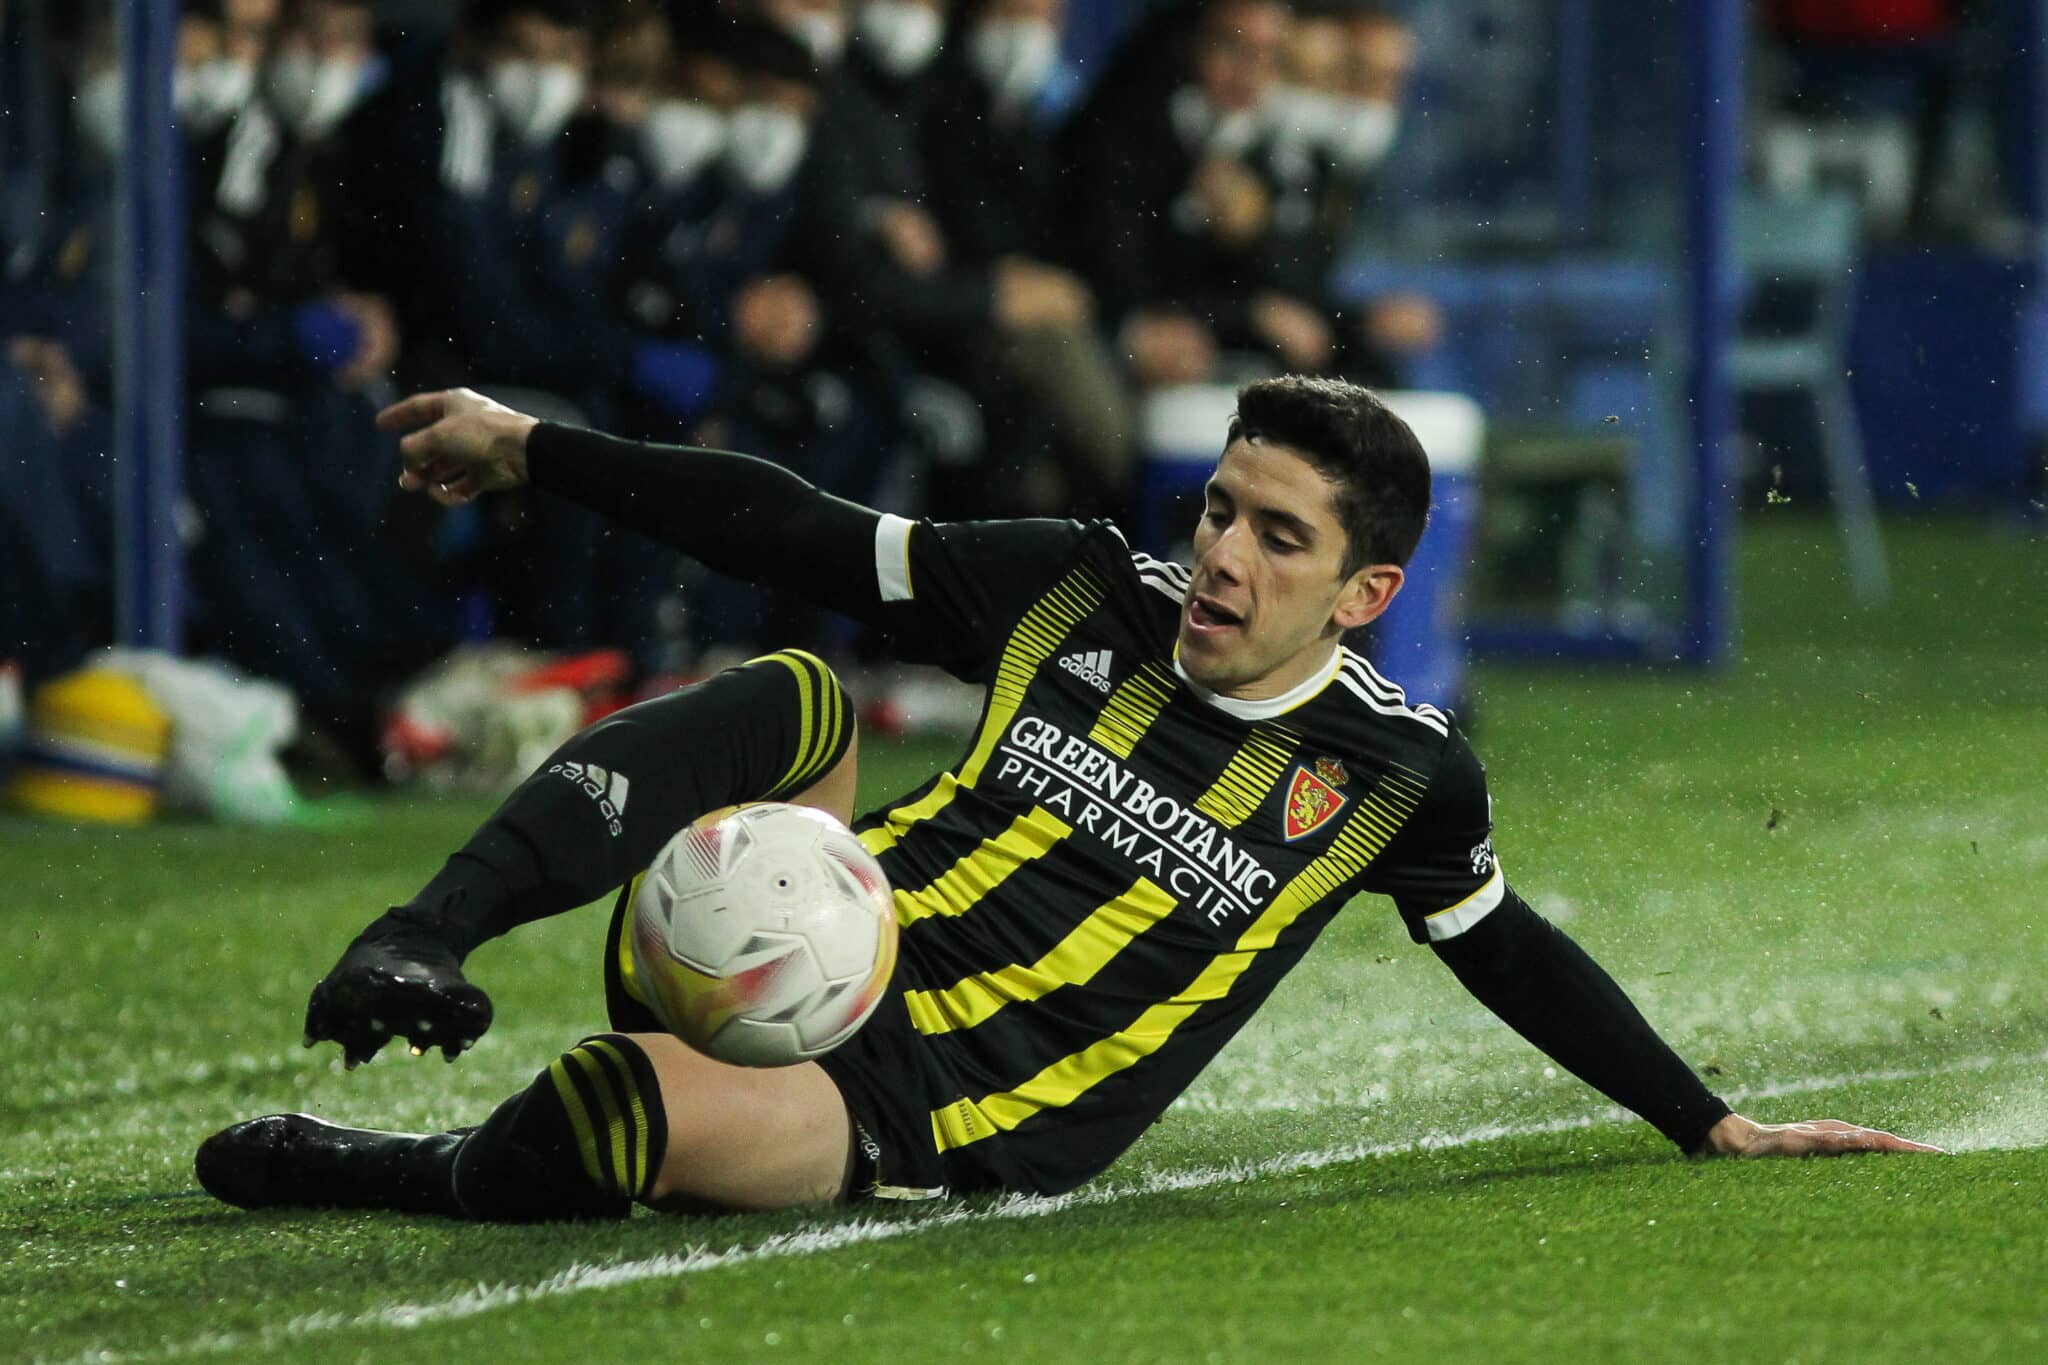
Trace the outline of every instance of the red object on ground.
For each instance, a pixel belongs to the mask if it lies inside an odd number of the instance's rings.
[[[506,680],[505,689],[511,693],[526,693],[557,688],[567,688],[580,694],[585,704],[583,722],[586,726],[624,708],[630,702],[625,690],[632,671],[631,657],[622,650],[608,649],[579,654],[514,676]]]
[[[518,674],[507,680],[506,689],[517,694],[565,686],[587,695],[596,692],[617,690],[623,687],[631,672],[631,660],[624,651],[607,649],[580,654]]]

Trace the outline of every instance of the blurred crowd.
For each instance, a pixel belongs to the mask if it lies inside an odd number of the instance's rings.
[[[1209,0],[1139,13],[1107,59],[1076,68],[1062,56],[1067,0],[467,0],[452,9],[351,0],[184,0],[172,95],[184,153],[178,173],[189,227],[184,363],[190,642],[292,686],[315,721],[362,735],[380,692],[462,639],[493,634],[552,649],[623,648],[657,671],[819,630],[748,590],[695,574],[664,551],[544,497],[500,500],[451,514],[394,495],[396,449],[371,426],[376,406],[405,390],[466,383],[543,415],[642,437],[743,449],[781,461],[830,491],[916,515],[1121,515],[1132,499],[1136,416],[1148,390],[1286,369],[1385,382],[1436,340],[1436,313],[1416,296],[1340,307],[1327,282],[1349,216],[1395,137],[1415,42],[1398,12],[1358,0]],[[103,9],[38,7],[32,35],[20,0],[0,0],[0,189],[0,582],[0,651],[36,677],[63,669],[110,629],[111,180],[124,124],[112,21]]]

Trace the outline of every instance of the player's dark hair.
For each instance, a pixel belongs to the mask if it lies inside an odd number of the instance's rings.
[[[1430,470],[1426,454],[1410,427],[1367,388],[1341,380],[1295,376],[1259,380],[1240,390],[1226,445],[1254,437],[1296,451],[1337,486],[1333,503],[1347,540],[1343,571],[1347,577],[1369,563],[1406,564],[1414,552],[1427,522],[1430,498]]]

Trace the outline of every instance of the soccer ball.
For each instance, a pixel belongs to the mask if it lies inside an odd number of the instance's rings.
[[[664,1025],[689,1045],[721,1061],[746,1066],[785,1066],[825,1054],[849,1039],[875,1010],[894,971],[898,934],[888,883],[878,864],[848,828],[824,811],[797,805],[764,802],[680,832],[656,857],[633,896],[630,948],[637,984]]]

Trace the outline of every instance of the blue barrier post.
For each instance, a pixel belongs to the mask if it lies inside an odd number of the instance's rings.
[[[1553,151],[1560,228],[1569,240],[1580,241],[1594,220],[1596,133],[1594,129],[1598,31],[1590,0],[1561,0],[1556,13],[1556,133]]]
[[[1685,8],[1690,66],[1687,142],[1694,154],[1687,186],[1687,281],[1690,363],[1688,386],[1694,447],[1695,515],[1689,554],[1689,610],[1680,645],[1681,657],[1691,663],[1710,664],[1723,660],[1736,644],[1738,587],[1735,548],[1737,486],[1732,451],[1732,401],[1726,372],[1738,278],[1728,214],[1739,189],[1743,84],[1744,0],[1702,0]]]
[[[178,7],[167,0],[117,0],[117,36],[124,86],[124,124],[114,196],[114,377],[116,637],[121,643],[176,651],[182,645],[182,558],[176,522],[182,456],[184,250],[181,154],[171,101]]]

